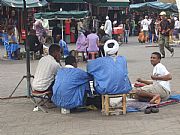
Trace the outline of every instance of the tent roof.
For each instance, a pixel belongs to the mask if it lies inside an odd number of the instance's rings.
[[[89,3],[91,3],[96,6],[101,7],[128,7],[129,5],[129,0],[83,0]]]
[[[24,7],[23,2],[23,0],[1,0],[2,5],[13,7],[19,8],[23,8]],[[40,0],[42,1],[36,0],[26,0],[26,7],[28,8],[37,7],[41,7],[47,5],[47,1],[45,0]]]
[[[78,19],[84,18],[89,15],[87,14],[90,12],[86,11],[59,11],[55,12],[45,12],[35,13],[34,16],[35,19],[41,19],[41,18],[50,20],[57,19],[61,20],[70,19]]]
[[[85,1],[83,0],[47,0],[48,2],[55,3],[85,3]]]
[[[177,12],[178,10],[177,5],[175,4],[169,3],[155,2],[146,2],[146,3],[132,4],[130,5],[130,9],[136,9],[145,7],[149,7],[162,10],[171,10]]]

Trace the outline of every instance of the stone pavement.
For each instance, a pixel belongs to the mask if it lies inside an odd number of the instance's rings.
[[[0,100],[0,135],[69,135],[136,135],[170,135],[168,134],[176,135],[180,135],[180,104],[171,105],[164,107],[160,108],[160,112],[156,114],[144,114],[143,112],[133,113],[127,113],[126,115],[112,116],[102,116],[100,111],[93,111],[77,113],[65,115],[60,114],[60,109],[56,108],[52,109],[48,109],[49,113],[44,113],[40,111],[36,112],[33,112],[33,103],[28,99],[24,98],[20,99]],[[149,61],[150,55],[153,51],[159,51],[158,47],[150,47],[146,48],[144,43],[143,45],[138,43],[136,37],[130,38],[130,43],[122,45],[119,50],[119,54],[126,56],[128,62],[129,76],[132,83],[136,80],[137,77],[143,77],[149,79],[152,71],[152,66]],[[25,59],[17,61],[4,60],[2,57],[3,53],[3,48],[1,45],[0,50],[0,97],[7,97],[13,90],[22,77],[22,76],[26,74],[26,63]],[[175,47],[175,55],[171,59],[169,51],[166,54],[166,58],[162,59],[162,63],[166,65],[167,69],[171,72],[173,77],[172,86],[172,93],[180,93],[180,86],[179,82],[180,78],[180,48]],[[13,96],[26,95],[27,92],[26,85],[26,81],[24,79]],[[31,61],[31,73],[34,74],[36,66],[38,61]],[[85,69],[85,63],[79,64],[80,68]],[[76,46],[70,45],[71,50]]]

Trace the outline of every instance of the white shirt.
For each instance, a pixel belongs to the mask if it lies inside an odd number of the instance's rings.
[[[112,34],[112,22],[110,20],[106,20],[104,28],[105,33],[109,35],[110,37]]]
[[[148,31],[148,26],[150,25],[150,21],[149,21],[146,19],[145,19],[141,21],[142,30],[144,31]]]
[[[160,63],[159,63],[154,67],[153,71],[153,75],[159,76],[163,76],[169,74],[169,73],[166,68],[165,66]],[[153,83],[157,83],[161,85],[165,90],[171,91],[170,88],[170,81],[155,80],[153,80]]]
[[[43,91],[47,90],[50,85],[51,85],[55,78],[55,74],[56,75],[59,68],[60,68],[60,64],[57,62],[56,61],[51,55],[46,55],[48,56],[45,56],[40,59],[37,67],[36,70],[33,81],[32,85],[33,89],[39,91]]]
[[[180,21],[176,20],[174,25],[174,29],[180,29]]]

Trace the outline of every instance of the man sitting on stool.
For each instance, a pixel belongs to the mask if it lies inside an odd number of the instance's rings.
[[[59,68],[60,68],[60,64],[61,50],[60,46],[55,44],[52,44],[49,48],[49,55],[45,56],[40,59],[37,67],[36,70],[32,84],[32,86],[33,90],[43,92],[48,91],[52,91],[52,85],[53,87],[55,77]]]
[[[80,106],[84,105],[85,94],[90,91],[89,83],[90,77],[87,72],[84,71],[78,68],[77,67],[76,57],[70,55],[65,58],[65,68],[62,68],[58,71],[53,88],[53,95],[51,99],[56,106],[61,107],[67,109],[71,109]]]
[[[30,48],[30,51],[36,52],[35,53],[39,51],[40,53],[40,57],[43,53],[43,44],[39,42],[38,37],[36,35],[36,31],[32,29],[27,37],[27,44]]]
[[[94,84],[96,92],[100,94],[123,94],[127,93],[132,89],[131,84],[128,77],[127,64],[126,60],[124,56],[117,56],[119,45],[116,40],[109,40],[105,42],[104,48],[106,56],[104,57],[98,58],[94,60],[88,62],[87,69],[88,73],[90,73],[94,78]]]

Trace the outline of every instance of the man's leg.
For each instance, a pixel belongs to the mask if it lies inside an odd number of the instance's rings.
[[[44,54],[43,53],[43,44],[42,44],[35,46],[34,51],[35,52],[40,51],[40,55]]]
[[[143,90],[142,90],[140,91],[139,91],[136,93],[137,97],[140,101],[148,101],[153,104],[154,103],[159,104],[161,100],[161,99],[159,94],[151,93],[147,92]]]
[[[169,36],[165,36],[165,41],[164,45],[165,43],[165,48],[166,48],[170,51],[172,56],[173,56],[174,52],[174,49],[169,46]]]
[[[165,40],[163,35],[160,35],[159,43],[159,47],[160,51],[163,56],[161,57],[164,58],[165,57],[164,44],[165,41],[163,40]]]
[[[159,92],[159,86],[153,85],[146,85],[146,86],[138,88],[137,87],[136,94],[136,98],[141,101],[149,101],[150,103],[154,103],[159,104],[161,100],[161,98]]]

